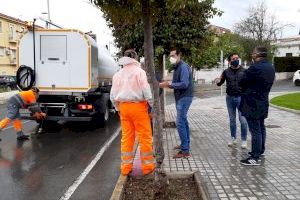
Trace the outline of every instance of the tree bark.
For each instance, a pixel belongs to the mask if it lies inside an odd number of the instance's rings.
[[[164,158],[163,141],[162,128],[162,119],[160,113],[159,83],[156,79],[155,75],[154,60],[154,56],[152,32],[151,13],[150,6],[150,0],[141,0],[142,10],[142,17],[144,25],[144,42],[145,64],[146,68],[151,78],[151,82],[153,90],[154,98],[154,107],[153,105],[154,111],[153,115],[154,123],[154,129],[153,133],[154,137],[154,144],[156,164],[154,183],[155,185],[155,199],[162,199],[165,194],[166,194],[168,181],[162,167],[162,165]]]

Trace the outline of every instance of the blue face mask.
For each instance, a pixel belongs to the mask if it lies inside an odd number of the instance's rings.
[[[239,65],[239,60],[233,60],[235,61],[231,61],[231,65],[235,68],[237,68]]]

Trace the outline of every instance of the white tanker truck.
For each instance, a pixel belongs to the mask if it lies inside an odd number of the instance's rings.
[[[93,121],[102,125],[109,119],[109,113],[113,108],[109,98],[112,76],[118,71],[119,67],[108,51],[105,47],[101,48],[97,46],[96,41],[88,35],[80,31],[71,29],[37,29],[33,32],[29,31],[20,39],[17,50],[17,64],[22,69],[17,76],[20,86],[30,88],[28,84],[34,85],[40,89],[40,94],[38,102],[42,110],[47,113],[46,121],[58,122],[79,121]],[[23,113],[22,118],[33,119],[27,114]]]

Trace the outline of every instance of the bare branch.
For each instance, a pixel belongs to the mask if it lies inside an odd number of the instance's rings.
[[[269,14],[268,11],[267,7],[264,1],[263,1],[259,3],[254,7],[250,7],[248,11],[249,15],[244,19],[242,19],[239,23],[235,24],[234,29],[235,33],[247,37],[249,37],[256,40],[261,43],[265,42],[266,41],[270,41],[275,39],[282,34],[282,31],[286,28],[292,26],[291,24],[282,24],[278,21],[277,20],[275,15],[273,14]]]

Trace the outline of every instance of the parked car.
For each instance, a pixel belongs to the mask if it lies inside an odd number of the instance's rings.
[[[293,78],[293,82],[295,86],[300,86],[300,70],[297,70],[294,74]]]
[[[0,87],[6,89],[8,91],[14,90],[17,89],[16,78],[15,76],[0,76]]]

